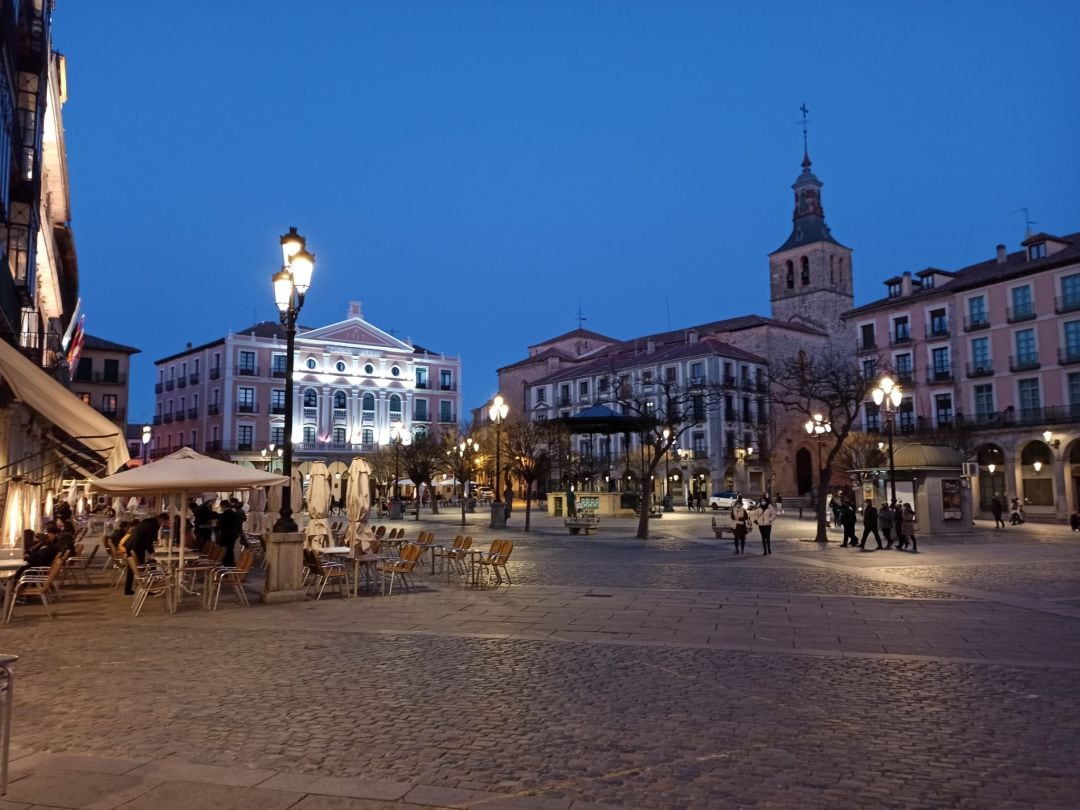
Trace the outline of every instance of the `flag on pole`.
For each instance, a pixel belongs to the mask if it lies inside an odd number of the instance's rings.
[[[81,308],[81,298],[79,298],[61,342],[62,349],[66,352],[70,345],[78,320]]]
[[[77,363],[83,347],[84,341],[84,324],[85,316],[81,316],[74,332],[72,336],[67,355],[67,362],[69,369],[74,369]]]

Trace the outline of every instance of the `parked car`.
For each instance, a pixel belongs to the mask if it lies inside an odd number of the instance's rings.
[[[740,494],[734,491],[724,491],[714,493],[709,500],[709,505],[715,510],[728,510],[732,508]],[[744,495],[742,499],[744,507],[749,510],[755,508],[758,500]]]

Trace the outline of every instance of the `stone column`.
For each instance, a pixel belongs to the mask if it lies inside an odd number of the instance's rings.
[[[1069,516],[1068,506],[1067,483],[1065,472],[1066,465],[1064,457],[1058,453],[1058,457],[1053,460],[1053,479],[1056,513],[1058,517],[1064,520]]]
[[[266,577],[263,594],[264,605],[307,600],[307,596],[301,585],[303,573],[303,547],[305,535],[302,531],[293,533],[271,533],[267,535],[266,552]]]

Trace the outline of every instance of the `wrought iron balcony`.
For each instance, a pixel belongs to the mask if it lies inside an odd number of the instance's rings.
[[[927,382],[932,384],[936,383],[951,382],[953,379],[953,374],[951,368],[932,368],[927,371]]]
[[[1017,372],[1040,369],[1040,363],[1037,355],[1033,354],[1032,355],[1010,356],[1010,371]]]
[[[1058,360],[1060,365],[1066,365],[1080,363],[1080,347],[1074,346],[1073,347],[1065,346],[1058,349]]]
[[[969,332],[989,328],[991,324],[987,315],[983,314],[981,315],[969,316],[964,318],[964,331]]]
[[[219,379],[221,375],[221,371],[220,367],[215,367],[210,369],[209,373],[209,377],[211,380],[215,380]]]
[[[1080,295],[1069,295],[1055,298],[1055,312],[1060,314],[1077,311],[1080,311]]]
[[[969,362],[966,365],[966,373],[967,377],[972,378],[987,376],[992,376],[994,372],[992,361],[986,359],[985,361]]]
[[[1033,304],[1027,304],[1018,306],[1011,306],[1007,308],[1007,322],[1012,323],[1029,320],[1036,318],[1036,313]]]

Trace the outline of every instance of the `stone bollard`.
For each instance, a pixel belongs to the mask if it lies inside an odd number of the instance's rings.
[[[499,502],[492,502],[490,510],[490,523],[489,528],[494,529],[501,529],[506,527],[506,504]]]
[[[303,550],[305,535],[302,531],[293,533],[271,533],[267,535],[266,552],[266,577],[263,594],[263,604],[272,604],[307,600],[307,596],[301,585],[303,573]]]

